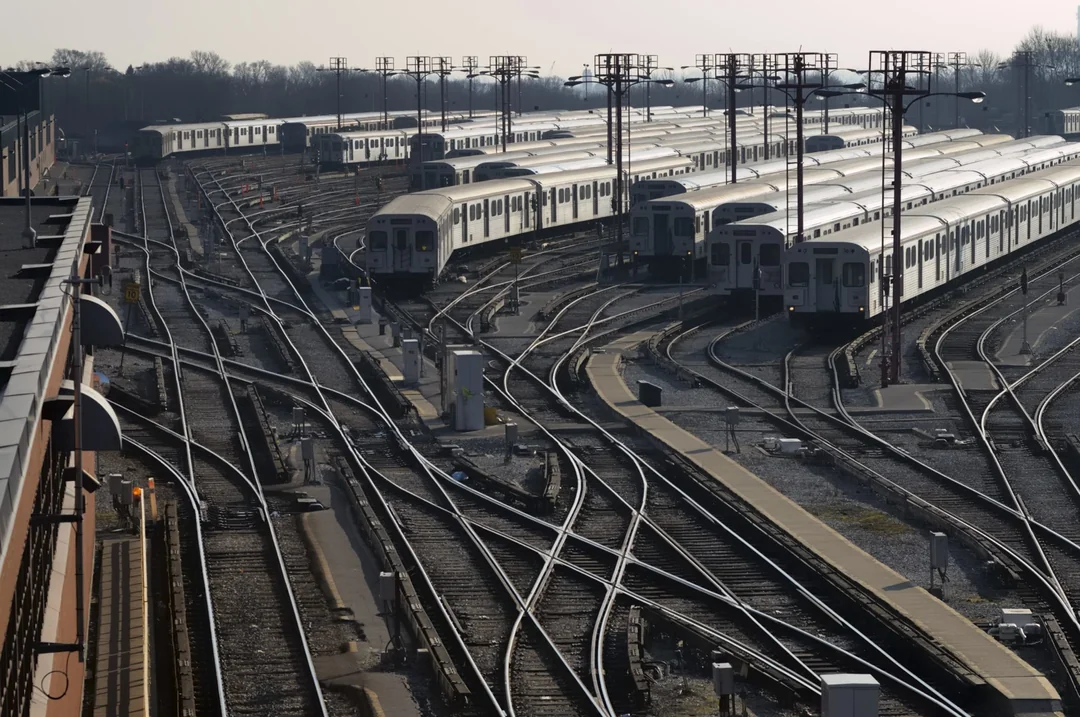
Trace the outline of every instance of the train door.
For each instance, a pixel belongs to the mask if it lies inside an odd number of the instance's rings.
[[[363,145],[365,150],[364,157],[365,162],[370,162],[371,158],[371,140],[362,140]]]
[[[182,136],[183,132],[179,131],[176,133],[177,137],[177,150],[183,149],[183,141]]]
[[[571,189],[572,195],[572,217],[574,221],[578,221],[578,185],[574,184]]]
[[[669,214],[665,213],[654,213],[653,218],[653,251],[656,256],[668,256],[672,254],[672,246]]]
[[[462,244],[469,242],[469,217],[471,205],[466,203],[462,205],[461,209],[462,233]]]
[[[599,213],[599,199],[598,182],[594,180],[592,184],[591,190],[591,194],[593,202],[593,215],[598,217]]]
[[[490,234],[490,200],[484,199],[482,210],[483,212],[483,233],[485,238],[488,238]]]
[[[736,242],[735,246],[737,259],[736,266],[736,278],[735,285],[740,288],[748,288],[752,287],[754,269],[753,242],[746,240],[741,240]]]
[[[394,228],[394,268],[398,271],[406,270],[410,268],[408,240],[408,229],[402,228]]]
[[[821,312],[834,312],[839,310],[839,290],[836,284],[833,258],[817,258],[815,262],[815,293],[817,310]]]
[[[556,225],[558,216],[557,209],[558,190],[554,188],[550,191],[551,213],[551,221],[552,225]]]
[[[504,230],[506,234],[510,234],[511,224],[511,213],[510,209],[511,205],[511,197],[507,194],[503,200]]]

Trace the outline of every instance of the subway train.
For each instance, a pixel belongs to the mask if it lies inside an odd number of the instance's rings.
[[[1012,253],[1027,248],[1075,224],[1080,193],[1080,158],[1055,166],[902,212],[901,228],[903,279],[899,295],[906,304],[961,280]],[[889,306],[882,285],[892,283],[893,242],[882,242],[882,233],[891,234],[892,217],[879,224],[866,224],[837,232],[826,238],[797,243],[784,252],[781,264],[783,279],[783,302],[792,322],[800,324],[858,323],[878,316]]]

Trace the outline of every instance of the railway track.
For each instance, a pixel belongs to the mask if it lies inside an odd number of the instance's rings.
[[[776,654],[788,659],[790,663],[802,668],[812,675],[806,664],[785,646],[777,644],[773,635],[763,639],[761,634],[751,635],[745,632],[746,626],[736,626],[729,615],[718,617],[726,612],[710,604],[710,600],[699,594],[689,599],[679,593],[686,589],[686,585],[667,577],[673,583],[664,589],[664,579],[658,579],[657,570],[662,572],[668,568],[699,590],[702,583],[717,585],[715,574],[700,565],[696,557],[687,554],[684,545],[672,540],[669,533],[648,523],[638,531],[635,546],[642,545],[641,551],[652,559],[640,564],[636,561],[641,559],[635,547],[635,562],[624,569],[627,580],[634,580],[635,594],[641,597],[652,598],[654,602],[678,613],[712,626],[718,626],[728,635],[736,635],[739,642],[759,647],[763,642],[770,643],[766,649],[774,650]],[[617,501],[622,500],[613,494],[605,503],[590,508],[587,499],[583,511],[578,514],[579,525],[587,525],[594,530],[599,526],[598,532],[590,536],[602,545],[606,544],[612,551],[625,550],[619,546],[627,545],[626,537],[631,524],[629,506],[624,503],[620,506]],[[698,537],[703,555],[707,553],[706,544],[712,545],[717,537],[701,529],[705,526],[687,520],[687,514],[669,515],[668,527],[676,534],[685,539],[688,534]],[[575,554],[575,564],[599,574],[606,573],[612,561],[587,556],[584,566]],[[546,374],[534,365],[530,372],[537,383],[547,380],[547,387],[553,394],[559,395],[551,370]],[[517,381],[512,381],[510,368],[504,375],[503,392],[509,397],[518,398]],[[587,325],[589,326],[610,310],[614,301],[610,299],[601,303],[599,307],[593,306],[592,316]],[[803,656],[814,656],[818,668],[827,665],[836,670],[838,663],[803,647]],[[599,481],[585,482],[585,493],[590,496],[602,495]],[[516,402],[517,408],[525,408],[525,413],[532,415],[534,402],[531,397]],[[583,472],[592,472],[592,465],[601,463],[595,455],[590,455],[588,464],[582,463]],[[654,511],[663,517],[664,510],[655,508],[651,498],[648,509],[651,522],[657,520]],[[651,544],[642,535],[647,531],[664,536],[663,540],[653,540]],[[685,507],[684,502],[677,499],[667,506],[669,511],[674,511],[676,506]],[[899,714],[906,714],[909,708],[898,701],[895,706]],[[643,563],[649,565],[651,571],[645,576],[640,575]],[[655,546],[665,545],[664,540],[668,541],[666,545],[669,554],[665,555]],[[758,573],[758,568],[746,567],[745,574]],[[571,341],[570,351],[577,348],[577,341]],[[628,468],[624,465],[621,470],[612,472],[625,474]],[[510,366],[519,365],[522,357],[518,357]],[[571,453],[568,457],[572,460],[582,460]],[[633,458],[635,463],[643,459],[636,454]],[[597,514],[603,515],[606,519],[595,520]],[[749,628],[759,627],[755,623],[751,620]],[[571,312],[568,307],[559,318]],[[589,311],[582,309],[578,313],[588,315]],[[601,610],[597,615],[611,615]],[[542,341],[545,331],[534,345]],[[558,635],[557,626],[551,634]],[[673,554],[679,556],[677,561],[672,558]],[[673,569],[678,564],[680,571]],[[619,507],[623,508],[622,514],[618,511]],[[603,618],[597,617],[597,623]],[[573,325],[572,320],[566,325]],[[579,301],[581,305],[587,302]]]
[[[391,465],[393,452],[405,459],[395,467],[412,478],[389,477],[390,465],[371,466],[365,451],[353,450],[352,457],[364,470],[373,501],[385,507],[391,531],[399,531],[403,554],[414,555],[434,593],[445,596],[434,609],[446,616],[448,643],[460,642],[465,675],[473,668],[482,681],[477,692],[487,689],[494,705],[512,706],[521,713],[578,714],[610,713],[614,706],[594,667],[617,641],[603,625],[618,623],[621,595],[663,609],[656,602],[618,585],[629,569],[652,576],[646,584],[669,585],[668,604],[684,599],[685,584],[653,566],[633,559],[626,539],[613,548],[574,534],[575,517],[581,522],[582,510],[561,513],[561,526],[531,517],[453,482],[438,469],[421,440],[400,430],[378,405],[368,405],[359,417],[384,427],[395,437],[383,453]],[[276,302],[264,292],[264,312],[282,325],[283,335],[302,365],[301,378],[336,420],[338,411],[357,405],[331,394],[330,386],[347,390],[355,385],[364,401],[371,395],[318,311],[314,312],[278,263],[272,260],[278,271],[277,278],[265,262],[252,286],[263,292],[263,283],[281,299]],[[578,462],[587,492],[602,496],[607,481],[624,474],[627,463],[649,471],[649,482],[664,480],[650,468],[608,448],[600,451],[614,459],[607,465],[594,454]],[[235,216],[222,220],[237,228],[234,239],[255,248],[238,254],[246,261],[265,248],[263,232],[252,226],[230,200]],[[597,505],[598,514],[634,515],[619,489],[608,489],[609,503]],[[698,589],[690,593],[710,611],[730,615],[733,608],[723,600]],[[602,528],[613,545],[619,530],[626,536],[625,521]],[[497,617],[470,627],[459,613]],[[493,645],[505,624],[504,616],[514,618],[506,640]],[[757,639],[767,641],[771,650],[783,651],[776,637],[766,638],[759,626]],[[818,652],[823,665],[832,648],[805,649],[805,656]],[[589,620],[589,648],[583,647],[580,625]],[[696,563],[680,548],[673,546],[684,567]],[[593,310],[595,320],[603,325],[613,314]],[[715,586],[715,580],[699,569],[696,580]],[[707,513],[690,500],[687,507],[707,521]],[[477,309],[465,304],[455,314],[473,316]],[[280,301],[287,301],[297,312],[287,317]],[[636,523],[656,531],[650,519],[642,521],[638,510]],[[733,610],[753,628],[744,607]],[[483,581],[460,582],[477,574],[484,575]],[[686,503],[687,497],[672,486],[673,494]],[[550,558],[564,553],[577,561]],[[289,298],[281,282],[292,285]],[[837,665],[849,659],[833,655]],[[812,682],[803,672],[804,689]],[[664,536],[659,544],[672,546]]]
[[[151,280],[146,289],[160,325],[166,328],[176,381],[176,403],[181,407],[175,432],[161,425],[166,440],[184,446],[185,459],[174,465],[184,471],[204,527],[197,555],[187,555],[186,560],[200,560],[206,581],[205,599],[213,606],[215,658],[221,686],[220,707],[224,713],[253,714],[327,714],[287,572],[250,455],[242,421],[208,327],[196,309],[179,267],[165,189],[154,170],[140,170],[136,187],[141,227],[145,233],[146,268]],[[180,347],[202,351],[210,350],[216,358],[214,370],[208,373],[182,367],[177,354]],[[187,593],[195,600],[200,590]]]

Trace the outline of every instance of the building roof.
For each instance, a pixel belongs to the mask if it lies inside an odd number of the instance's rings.
[[[6,548],[10,513],[18,498],[34,434],[38,429],[45,398],[44,394],[59,346],[69,305],[62,282],[78,268],[91,216],[92,205],[88,198],[42,197],[33,199],[31,217],[38,234],[38,248],[24,248],[23,237],[25,202],[20,198],[0,198],[0,362],[0,541],[0,555]]]

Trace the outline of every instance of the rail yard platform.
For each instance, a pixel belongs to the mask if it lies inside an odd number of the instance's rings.
[[[125,534],[104,536],[99,567],[100,586],[97,598],[98,604],[97,643],[90,648],[95,656],[93,710],[93,717],[132,717],[150,714],[150,699],[147,680],[149,639],[147,624],[143,542],[137,537]]]
[[[640,403],[622,378],[620,369],[623,353],[634,349],[652,334],[644,331],[628,335],[608,345],[605,352],[592,355],[585,369],[595,392],[610,408],[648,434],[680,454],[838,570],[855,581],[883,605],[890,608],[970,671],[964,677],[973,687],[989,690],[994,715],[1045,715],[1061,713],[1061,696],[1043,675],[953,609],[884,564],[882,564],[774,488],[718,450]]]

